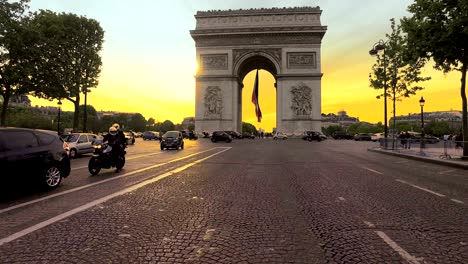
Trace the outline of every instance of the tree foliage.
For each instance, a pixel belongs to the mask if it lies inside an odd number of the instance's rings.
[[[371,87],[378,90],[383,90],[388,87],[386,95],[393,103],[393,115],[394,121],[396,114],[396,101],[416,94],[417,91],[424,89],[423,87],[418,85],[418,83],[429,80],[431,77],[421,77],[421,70],[425,64],[425,59],[412,60],[407,51],[408,46],[406,38],[402,33],[401,26],[396,24],[394,19],[391,19],[391,33],[386,35],[387,40],[384,43],[384,51],[383,55],[377,54],[377,62],[372,66],[372,71],[369,75]],[[377,99],[381,98],[385,93],[377,95]]]
[[[73,126],[76,131],[79,127],[80,115],[80,94],[90,92],[90,89],[97,86],[102,63],[100,53],[102,46],[104,36],[104,32],[99,23],[95,20],[69,13],[57,13],[47,10],[42,10],[34,14],[31,24],[36,31],[40,33],[40,40],[36,45],[41,51],[40,56],[35,62],[35,71],[31,77],[35,95],[39,97],[50,99],[65,98],[73,103],[75,108]]]
[[[468,119],[466,89],[466,76],[468,64],[468,1],[424,0],[416,0],[407,9],[413,16],[403,18],[401,21],[403,31],[407,33],[408,47],[409,54],[413,60],[432,58],[435,63],[435,68],[446,73],[454,70],[461,72],[461,85],[460,92],[462,100],[462,119],[463,141],[468,142]],[[468,156],[468,143],[465,142],[463,156]]]
[[[251,133],[255,135],[257,135],[257,131],[256,127],[252,124],[250,123],[242,122],[242,132],[245,133],[243,132]]]
[[[29,77],[33,68],[31,63],[34,59],[35,51],[33,45],[36,41],[34,33],[29,26],[30,13],[28,13],[29,5],[28,7],[29,0],[22,0],[18,2],[13,2],[6,0],[0,0],[0,94],[3,98],[3,102],[0,117],[0,125],[5,127],[8,105],[11,97],[29,92],[31,87],[27,85],[29,81]]]
[[[169,120],[166,120],[160,125],[159,130],[163,133],[164,133],[168,131],[170,131],[175,129],[175,126],[173,122]]]

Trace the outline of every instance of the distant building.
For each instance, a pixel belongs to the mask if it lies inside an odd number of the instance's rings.
[[[19,96],[14,96],[10,98],[9,102],[9,106],[14,107],[14,106],[18,106],[27,107],[27,108],[31,107],[31,102],[27,95],[17,95]]]
[[[424,122],[437,121],[444,121],[448,123],[451,128],[462,128],[462,111],[455,111],[451,110],[451,111],[424,112]],[[421,113],[410,113],[406,115],[395,116],[395,123],[402,122],[406,122],[414,126],[421,126]],[[393,116],[390,120],[391,125],[393,121]]]
[[[346,111],[343,110],[338,112],[338,114],[331,113],[327,114],[322,114],[322,127],[326,127],[334,125],[338,125],[343,127],[346,128],[354,124],[360,123],[359,118],[357,117],[351,117],[347,115]]]

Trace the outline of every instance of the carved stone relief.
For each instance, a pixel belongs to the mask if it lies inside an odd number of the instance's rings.
[[[297,85],[298,86],[293,86],[291,90],[292,96],[292,103],[291,108],[296,118],[309,118],[312,111],[312,103],[311,105],[312,97],[312,89],[303,83],[302,82]]]
[[[204,98],[205,112],[205,118],[220,118],[221,116],[223,105],[222,97],[222,93],[221,89],[217,86],[208,86],[206,90]]]
[[[316,53],[314,52],[289,52],[291,53],[287,53],[287,60],[288,68],[316,68]]]
[[[228,67],[228,54],[211,54],[209,55],[201,55],[201,67],[204,69],[227,69]]]

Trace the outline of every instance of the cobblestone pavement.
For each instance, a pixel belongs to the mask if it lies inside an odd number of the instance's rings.
[[[293,139],[284,141],[261,140],[249,141],[235,141],[231,144],[216,144],[231,149],[196,164],[191,167],[67,217],[12,241],[0,245],[0,263],[50,262],[85,263],[336,263],[465,263],[468,258],[468,176],[465,171],[373,153],[366,150],[368,146],[361,142],[342,141],[308,142]],[[7,213],[10,218],[20,213],[14,210]],[[208,149],[212,144],[200,141]],[[35,208],[21,208],[22,213]]]

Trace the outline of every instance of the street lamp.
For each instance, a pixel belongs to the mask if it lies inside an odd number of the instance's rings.
[[[369,53],[372,57],[378,55],[379,51],[383,51],[383,60],[384,80],[383,84],[384,94],[384,148],[387,149],[388,128],[387,119],[387,97],[386,66],[386,62],[385,53],[386,43],[382,40],[380,40],[376,43],[375,43]]]
[[[423,107],[424,107],[425,101],[423,97],[421,97],[421,99],[419,101],[421,109],[421,142],[420,146],[421,150],[425,147],[425,141],[424,124]]]
[[[60,116],[62,103],[60,99],[59,100],[57,104],[58,106],[58,116],[57,129],[57,133],[60,134]]]

